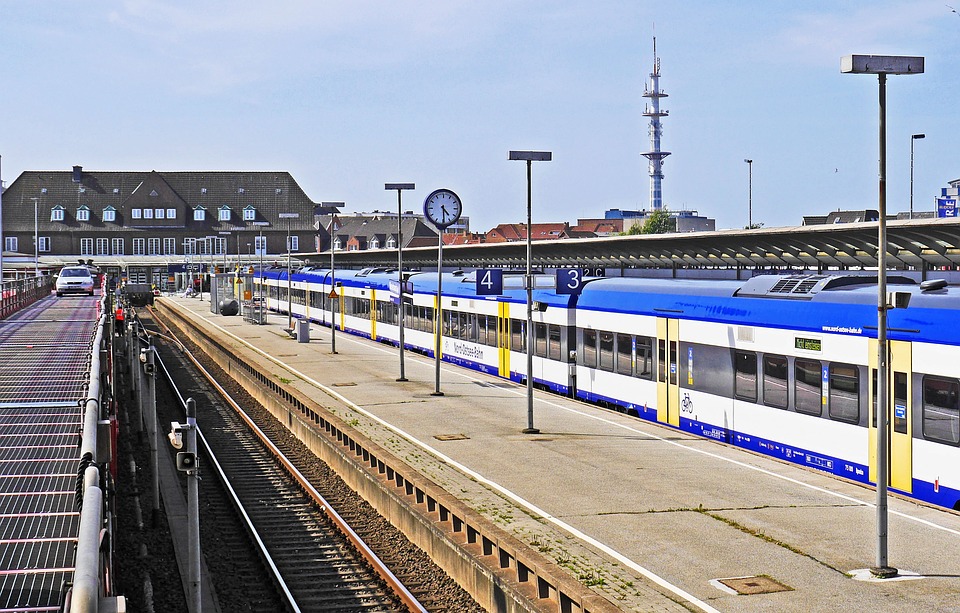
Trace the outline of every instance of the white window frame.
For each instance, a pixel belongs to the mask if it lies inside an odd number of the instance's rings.
[[[194,221],[205,221],[205,214],[206,212],[204,208],[200,207],[193,210],[193,217]]]
[[[178,209],[174,208],[167,208],[166,211],[166,218],[169,219],[176,219],[177,217],[176,213]]]
[[[287,242],[287,247],[288,251],[293,252],[299,252],[299,237],[296,235],[289,235]]]
[[[163,239],[163,243],[164,255],[176,255],[176,238],[167,237]]]
[[[150,208],[147,208],[143,209],[143,218],[146,219],[153,219],[153,217],[154,209]]]
[[[231,220],[231,209],[226,206],[222,206],[218,211],[218,220],[222,222],[227,222]]]
[[[386,246],[387,249],[392,249],[396,248],[396,239],[392,236],[387,239]]]
[[[380,247],[379,239],[375,237],[371,239],[369,246],[370,249],[379,249]]]
[[[96,255],[110,255],[110,243],[108,238],[96,238]]]
[[[77,211],[77,220],[87,222],[90,220],[90,211],[89,207],[81,206]]]
[[[58,205],[51,210],[51,221],[64,221],[64,209],[62,206]]]
[[[252,206],[248,206],[243,209],[243,221],[256,221],[256,209]]]
[[[165,209],[162,208],[158,208],[154,210],[154,215],[155,219],[165,219]]]
[[[80,255],[94,255],[94,238],[80,238]]]
[[[4,240],[4,250],[14,252],[18,251],[18,237],[14,236],[7,236]]]
[[[124,255],[124,239],[120,237],[111,239],[111,245],[112,255]]]
[[[254,254],[260,256],[267,255],[267,237],[262,235],[258,235],[254,237],[254,245],[255,247]]]
[[[46,253],[50,252],[51,248],[51,238],[48,236],[38,236],[38,251],[42,253]]]
[[[131,219],[141,219],[142,213],[141,214],[141,209],[137,208],[133,208],[135,209],[131,209]]]
[[[145,238],[133,238],[132,241],[133,256],[140,256],[145,255]]]
[[[116,222],[116,210],[112,207],[108,207],[103,210],[102,216],[104,222]]]
[[[161,255],[160,250],[161,241],[159,237],[152,237],[147,239],[147,255],[154,256]]]

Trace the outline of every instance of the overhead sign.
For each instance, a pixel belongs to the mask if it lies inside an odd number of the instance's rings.
[[[556,271],[556,293],[566,295],[575,295],[580,293],[582,288],[584,276],[583,269],[577,268],[558,268]]]
[[[482,296],[499,295],[503,294],[503,273],[502,269],[478,269],[476,277],[476,292],[478,296]]]
[[[299,218],[299,213],[279,213],[278,216],[280,219],[284,219]]]

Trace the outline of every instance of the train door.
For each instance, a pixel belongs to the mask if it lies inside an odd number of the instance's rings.
[[[510,376],[510,342],[511,338],[510,327],[511,323],[509,313],[509,303],[505,302],[498,302],[498,328],[497,339],[498,361],[498,375],[509,380]]]
[[[912,492],[912,344],[904,341],[889,341],[890,351],[888,362],[888,421],[889,487],[908,493]],[[877,482],[877,447],[876,391],[877,387],[877,341],[873,338],[870,342],[870,419],[869,441],[870,481]]]
[[[369,295],[368,305],[368,312],[370,320],[370,328],[371,340],[377,340],[377,313],[376,290],[371,288]]]
[[[679,347],[679,320],[670,318],[657,318],[657,388],[658,392],[657,415],[658,422],[679,426],[679,414],[680,404],[678,355]]]

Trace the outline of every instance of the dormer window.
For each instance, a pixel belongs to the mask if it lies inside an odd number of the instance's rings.
[[[194,221],[205,221],[205,216],[206,212],[204,206],[197,206],[193,212],[193,217]]]
[[[88,222],[90,219],[90,208],[86,205],[81,205],[77,211],[77,220],[79,221]]]
[[[256,218],[256,209],[253,205],[249,205],[243,208],[243,221],[254,221]]]
[[[108,206],[103,209],[102,218],[104,222],[116,222],[116,210],[113,206]]]
[[[63,221],[65,214],[65,208],[61,205],[57,205],[51,209],[51,221]]]
[[[370,241],[370,249],[378,249],[380,248],[379,239],[375,237]]]
[[[334,240],[333,246],[334,250],[342,250],[342,245],[341,240],[338,238]]]
[[[388,249],[392,249],[396,248],[396,242],[395,238],[392,236],[390,237],[389,237],[386,244],[386,248]]]
[[[218,217],[219,221],[226,222],[231,220],[231,210],[228,205],[224,205],[219,208]]]

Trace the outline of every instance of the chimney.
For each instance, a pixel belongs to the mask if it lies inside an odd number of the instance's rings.
[[[72,178],[73,182],[78,183],[82,183],[82,166],[74,165],[73,168],[73,173]]]

